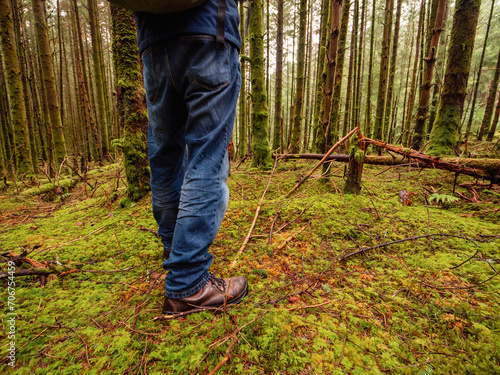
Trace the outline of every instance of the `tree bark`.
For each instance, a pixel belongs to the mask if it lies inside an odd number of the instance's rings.
[[[275,100],[275,106],[274,129],[272,150],[282,150],[281,139],[282,113],[282,108],[283,64],[283,30],[284,18],[283,14],[284,8],[284,0],[278,0],[277,24],[276,59],[276,77]]]
[[[250,22],[250,48],[252,92],[252,110],[251,115],[252,137],[252,153],[253,151],[252,167],[267,169],[271,167],[272,162],[270,154],[270,149],[268,137],[268,120],[269,116],[267,104],[267,97],[265,84],[264,63],[263,35],[262,6],[262,0],[250,0],[251,11]]]
[[[434,67],[437,57],[440,36],[443,29],[443,21],[446,4],[446,0],[439,0],[434,24],[427,57],[423,58],[426,64],[424,68],[423,86],[422,86],[420,94],[419,108],[417,109],[416,120],[413,137],[413,144],[412,148],[419,150],[421,146],[421,142],[424,136],[425,124],[427,116],[430,95],[430,91],[432,86],[432,82]]]
[[[297,79],[295,101],[295,115],[293,123],[292,138],[290,144],[292,152],[297,152],[300,150],[301,130],[303,115],[304,88],[305,80],[305,52],[306,42],[307,10],[308,0],[300,0],[299,19],[299,35],[297,61]]]
[[[489,138],[489,132],[491,120],[493,116],[493,109],[498,88],[500,77],[500,48],[499,53],[497,58],[497,62],[493,80],[491,83],[489,94],[487,100],[484,117],[483,118],[481,128],[478,135],[478,139],[482,141],[483,134],[488,134],[487,139],[491,143],[493,135]]]
[[[112,23],[112,47],[117,87],[116,87],[120,118],[123,128],[122,146],[124,154],[124,164],[127,181],[127,197],[133,201],[141,199],[149,190],[149,182],[150,178],[147,153],[147,146],[146,131],[148,124],[146,101],[144,94],[143,84],[134,22],[132,12],[111,5]]]
[[[15,167],[17,174],[20,175],[27,173],[32,173],[34,169],[33,162],[31,158],[29,133],[27,125],[26,109],[20,71],[18,56],[14,43],[15,39],[10,4],[10,0],[0,0],[0,45],[3,61],[3,65],[9,101],[9,107],[12,132],[13,134],[15,158],[16,158]]]
[[[457,0],[447,61],[443,90],[440,103],[431,135],[428,151],[429,155],[447,155],[452,154],[457,144],[459,136],[460,121],[467,92],[467,83],[469,74],[480,5],[481,0]]]

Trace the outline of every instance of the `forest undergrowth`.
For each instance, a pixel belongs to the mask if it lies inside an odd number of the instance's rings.
[[[342,194],[344,164],[333,163],[330,177],[312,176],[290,199],[284,196],[317,162],[279,160],[273,172],[252,172],[247,164],[233,163],[229,184],[231,196],[226,216],[211,250],[215,258],[211,272],[221,276],[247,275],[250,293],[239,305],[216,312],[204,312],[177,319],[162,319],[160,313],[163,291],[162,247],[152,215],[150,196],[135,204],[123,204],[125,178],[118,164],[92,171],[85,182],[33,197],[25,193],[34,186],[4,186],[0,194],[0,250],[3,271],[7,270],[6,260],[12,259],[21,269],[47,268],[47,275],[15,277],[15,369],[8,365],[7,278],[2,279],[1,368],[17,374],[480,374],[500,374],[500,276],[500,189],[462,175],[457,179],[447,171],[365,165],[362,194],[355,196]],[[244,247],[252,221],[260,205],[256,224]]]

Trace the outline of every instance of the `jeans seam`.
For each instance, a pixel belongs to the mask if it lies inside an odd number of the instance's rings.
[[[175,90],[175,91],[179,91],[175,83],[171,69],[169,60],[168,43],[167,41],[165,44],[165,61],[166,67],[168,71],[168,75],[170,76],[170,80]]]

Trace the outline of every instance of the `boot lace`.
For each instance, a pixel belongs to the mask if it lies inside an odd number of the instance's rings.
[[[212,283],[221,293],[225,293],[226,287],[226,283],[224,279],[216,277],[210,274],[209,279]]]

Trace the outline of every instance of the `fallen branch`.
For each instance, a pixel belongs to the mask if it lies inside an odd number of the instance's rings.
[[[230,359],[229,354],[233,347],[237,341],[237,340],[235,337],[227,349],[224,357],[219,363],[209,374],[209,375],[213,375],[217,373],[217,371]]]
[[[315,172],[326,160],[333,152],[336,149],[356,132],[357,132],[359,128],[357,126],[356,128],[352,130],[344,137],[333,146],[324,156],[317,165],[294,186],[295,187],[286,194],[286,197],[288,197],[296,190]]]
[[[255,213],[254,218],[248,233],[246,237],[243,242],[243,243],[230,267],[230,269],[234,268],[241,254],[244,250],[249,241],[250,238],[254,228],[265,196],[268,190],[273,176],[277,166],[277,159],[276,157],[274,166],[269,178],[267,186],[262,195]]]

